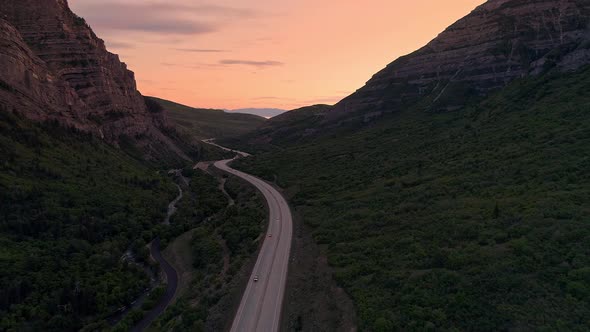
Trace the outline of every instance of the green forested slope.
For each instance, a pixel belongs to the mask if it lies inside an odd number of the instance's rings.
[[[235,113],[235,114],[225,112],[221,110],[207,109],[199,109],[190,107],[173,102],[153,97],[145,97],[150,102],[156,102],[166,110],[169,119],[180,131],[188,135],[192,138],[198,141],[202,139],[215,138],[222,138],[233,137],[244,134],[255,129],[266,121],[264,118],[255,115]]]
[[[0,110],[0,331],[78,331],[84,324],[106,316],[129,302],[148,285],[147,275],[134,266],[121,262],[121,255],[130,247],[139,248],[153,237],[151,228],[162,221],[168,202],[178,193],[171,181],[139,163],[122,152],[88,136],[51,125],[37,125]]]
[[[590,73],[588,69],[574,74],[546,75],[540,78],[515,82],[499,93],[460,111],[437,113],[414,107],[389,116],[364,129],[333,131],[297,144],[282,143],[281,149],[235,163],[240,169],[263,176],[297,192],[292,202],[314,229],[314,237],[325,248],[330,264],[336,268],[335,278],[355,300],[360,319],[360,329],[371,331],[425,331],[563,330],[584,331],[590,326],[590,160]]]

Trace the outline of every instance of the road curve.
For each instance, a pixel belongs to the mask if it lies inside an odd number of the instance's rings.
[[[152,241],[151,248],[151,253],[154,258],[160,265],[167,277],[167,283],[165,293],[158,301],[157,305],[153,308],[129,331],[133,332],[139,332],[144,330],[156,319],[163,313],[174,296],[178,285],[178,276],[176,270],[165,260],[160,251],[160,239],[158,237]]]
[[[219,161],[214,164],[216,168],[241,178],[255,186],[264,196],[267,202],[269,211],[269,226],[249,282],[243,294],[242,299],[231,328],[231,332],[245,332],[256,331],[273,332],[278,331],[281,317],[282,306],[285,290],[292,237],[292,215],[287,202],[283,196],[269,184],[258,178],[231,168],[228,164],[237,158]],[[246,154],[235,151],[240,156],[245,156]],[[258,281],[253,281],[257,275]],[[213,144],[209,140],[205,143]]]

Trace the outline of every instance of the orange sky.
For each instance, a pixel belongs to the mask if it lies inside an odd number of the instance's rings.
[[[272,107],[290,109],[317,103],[334,103],[361,87],[375,73],[400,56],[418,49],[455,21],[471,11],[485,0],[362,0],[217,0],[213,1],[185,0],[150,1],[146,0],[69,0],[72,10],[86,19],[112,52],[120,54],[122,59],[136,73],[139,89],[143,94],[156,96],[197,107],[217,108]]]

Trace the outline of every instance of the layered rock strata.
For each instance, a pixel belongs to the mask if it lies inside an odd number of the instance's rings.
[[[590,1],[584,0],[490,0],[451,26],[423,48],[411,54],[398,59],[376,74],[359,90],[336,105],[328,118],[341,118],[347,114],[362,113],[367,118],[374,114],[395,111],[413,102],[427,101],[436,108],[458,108],[467,97],[485,95],[519,78],[539,74],[550,69],[573,70],[590,63]]]

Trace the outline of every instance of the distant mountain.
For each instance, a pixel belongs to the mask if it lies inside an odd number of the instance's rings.
[[[186,134],[198,141],[202,139],[211,138],[228,138],[243,135],[254,130],[264,123],[266,119],[257,115],[240,113],[226,112],[222,110],[194,108],[170,101],[152,97],[145,97],[151,102],[155,102],[163,108],[168,116],[170,122]]]
[[[287,110],[272,108],[245,108],[241,109],[229,110],[226,112],[233,113],[239,113],[252,114],[267,118],[271,118],[281,114],[287,112]]]

